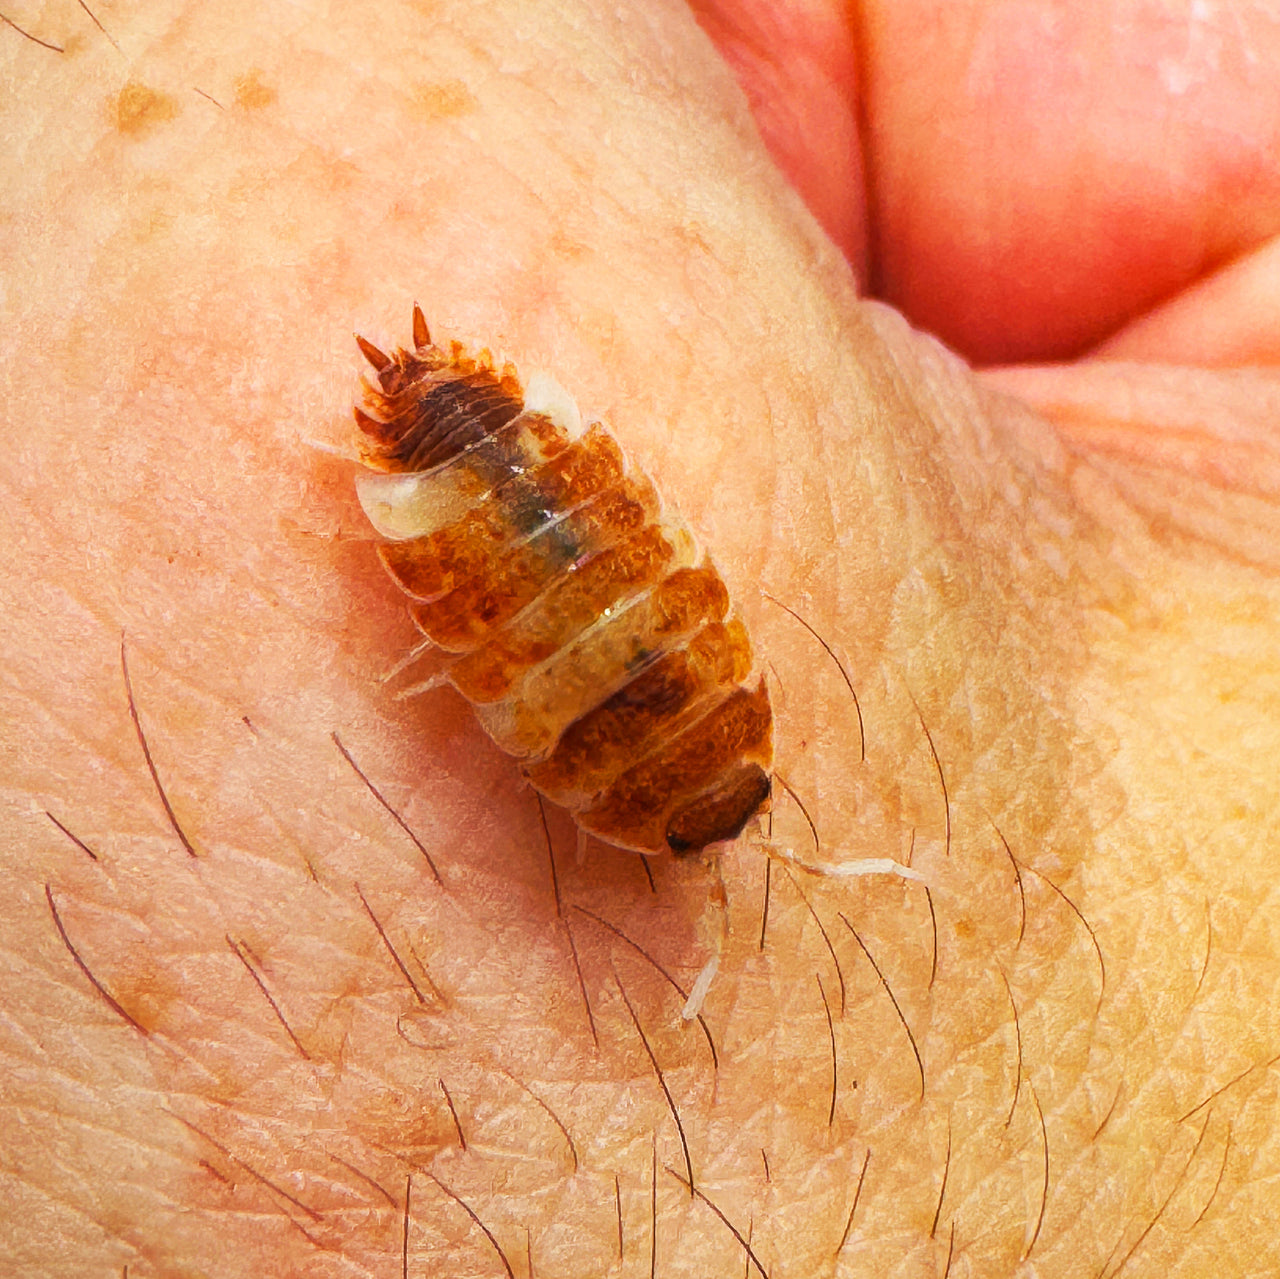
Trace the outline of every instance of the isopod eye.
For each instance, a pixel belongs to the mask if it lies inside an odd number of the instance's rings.
[[[543,415],[565,430],[570,439],[578,439],[582,433],[582,423],[580,411],[574,397],[549,375],[542,372],[533,372],[526,381],[522,406],[526,413]]]

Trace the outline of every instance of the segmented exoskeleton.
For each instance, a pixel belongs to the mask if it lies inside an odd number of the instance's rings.
[[[366,467],[357,480],[360,501],[384,541],[380,558],[411,602],[410,613],[424,636],[448,657],[444,676],[470,702],[485,729],[539,791],[571,812],[580,827],[610,844],[647,853],[689,853],[737,835],[769,798],[772,749],[771,709],[763,679],[749,683],[753,663],[748,637],[719,575],[674,511],[665,510],[649,478],[628,465],[618,443],[602,424],[581,425],[575,403],[548,378],[535,377],[523,388],[512,366],[497,371],[487,351],[470,357],[456,341],[447,352],[432,344],[422,311],[414,307],[412,348],[389,355],[357,338],[378,379],[356,412]]]

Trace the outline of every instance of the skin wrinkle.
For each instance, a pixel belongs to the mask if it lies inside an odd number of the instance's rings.
[[[5,297],[4,368],[23,367],[2,483],[38,507],[53,476],[69,521],[19,520],[24,540],[0,541],[0,614],[9,678],[0,683],[0,772],[16,838],[0,857],[0,934],[9,953],[40,957],[4,1008],[60,1069],[25,1048],[0,1101],[0,1145],[19,1176],[0,1218],[0,1245],[34,1274],[179,1273],[304,1272],[323,1248],[352,1273],[492,1272],[498,1261],[461,1212],[428,1189],[428,1170],[475,1211],[516,1268],[531,1249],[543,1274],[604,1274],[617,1256],[617,1207],[649,1198],[651,1133],[665,1167],[681,1159],[670,1118],[608,973],[609,939],[581,929],[583,980],[601,1023],[593,1046],[557,921],[537,806],[458,706],[441,697],[395,704],[375,682],[410,632],[366,542],[295,531],[361,527],[347,466],[297,448],[300,434],[343,440],[355,376],[350,329],[395,335],[419,291],[451,330],[549,368],[616,432],[706,536],[780,685],[780,768],[808,805],[831,860],[913,850],[937,903],[937,977],[925,895],[902,883],[805,881],[811,905],[774,886],[767,937],[759,946],[763,851],[748,839],[724,853],[719,874],[700,863],[658,863],[653,894],[629,859],[593,843],[577,864],[565,815],[548,810],[565,904],[614,921],[685,984],[723,946],[705,1012],[723,1060],[712,1081],[705,1045],[658,978],[630,959],[622,974],[687,1127],[694,1178],[775,1277],[820,1273],[875,1273],[949,1255],[955,1204],[955,1272],[1014,1273],[1033,1230],[1036,1273],[1097,1272],[1155,1212],[1139,1152],[1218,1087],[1213,1120],[1238,1135],[1213,1210],[1190,1231],[1155,1230],[1125,1269],[1190,1275],[1202,1250],[1228,1275],[1275,1261],[1264,1194],[1276,1167],[1270,1062],[1280,1035],[1268,1002],[1276,939],[1259,870],[1275,817],[1247,775],[1276,745],[1264,636],[1275,631],[1274,581],[1230,564],[1188,567],[1183,547],[1124,509],[1120,484],[1027,411],[975,390],[963,368],[881,309],[858,310],[838,259],[746,137],[732,87],[677,4],[602,15],[575,7],[557,33],[534,5],[471,12],[395,10],[374,30],[348,9],[286,28],[248,7],[192,13],[144,68],[127,67],[101,42],[50,64],[44,93],[3,108],[40,142],[23,177],[30,285]],[[109,103],[128,79],[189,86],[192,49],[225,53],[200,83],[224,102],[248,65],[275,101],[216,113],[194,106],[123,141],[82,109],[88,83]],[[112,656],[121,624],[166,675],[138,697],[144,726],[203,860],[193,865],[160,827]],[[657,1196],[655,1273],[742,1265],[742,1251],[703,1203],[669,1184]],[[892,981],[929,1070],[923,1107],[908,1047],[851,937],[833,937],[849,980],[847,1009],[828,1026],[812,978],[827,957],[812,917],[847,916]],[[146,1044],[92,1004],[41,903],[43,883],[77,911],[74,939],[127,1008],[144,999],[158,1030]],[[332,1192],[334,1139],[351,1163],[398,1191],[414,1176],[410,1246],[390,1205],[363,1216]],[[289,1217],[194,1138],[156,1117],[177,1100],[234,1155],[326,1218]],[[336,730],[439,862],[450,896],[335,755]],[[465,86],[476,105],[460,116],[411,116],[391,86],[411,75]],[[409,970],[428,969],[440,995],[424,1008],[391,966],[350,888],[358,881]],[[1005,1131],[1016,1042],[997,962],[1018,993],[1022,1047],[1045,1125],[1023,1101]],[[314,1061],[299,1058],[226,948],[242,938]],[[583,1145],[577,1173],[533,1097],[510,1104],[499,1071],[536,1082]],[[795,607],[842,656],[867,716],[865,765],[840,670],[762,591]],[[630,72],[677,64],[636,131],[618,105]],[[1095,931],[1108,985],[1075,917],[1028,874],[1023,917],[1009,855],[1066,891]],[[1180,927],[1179,903],[1215,900],[1213,967],[1196,994],[1205,933]],[[29,581],[34,572],[66,579],[103,622],[97,632]],[[1210,662],[1222,601],[1234,608],[1230,679]],[[930,1242],[941,1174],[940,1124],[956,1117],[945,1212]],[[47,828],[46,807],[92,838],[99,866]],[[94,209],[123,210],[121,238],[91,250]],[[912,702],[924,712],[949,789],[950,858],[935,766]],[[779,805],[773,838],[807,848],[804,817]],[[439,1078],[465,1101],[466,1153],[440,1098]],[[830,1035],[840,1043],[840,1101],[830,1128]],[[62,1117],[70,1091],[99,1119],[91,1132]],[[99,143],[93,171],[64,171],[89,134]],[[148,203],[142,172],[164,173],[169,194]],[[625,1237],[647,1255],[648,1203]],[[270,734],[270,752],[248,742],[243,715]],[[115,925],[145,921],[145,952]],[[84,728],[69,739],[35,705]]]

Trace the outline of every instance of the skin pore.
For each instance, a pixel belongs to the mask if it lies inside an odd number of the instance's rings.
[[[1280,921],[1270,888],[1280,727],[1280,492],[1273,276],[1275,100],[1248,87],[1275,83],[1276,35],[1247,10],[1221,28],[1161,5],[1117,17],[1123,49],[1045,5],[946,6],[956,28],[913,57],[932,6],[866,7],[854,24],[815,5],[763,19],[667,5],[511,4],[309,9],[241,4],[18,12],[4,31],[10,159],[4,287],[7,448],[0,464],[3,1074],[0,1084],[0,1245],[19,1275],[524,1275],[1199,1274],[1273,1271]],[[414,640],[401,595],[380,570],[352,485],[353,328],[384,347],[407,340],[414,299],[434,329],[553,373],[677,502],[730,583],[774,693],[778,783],[767,829],[708,860],[650,864],[591,842],[579,858],[571,820],[538,802],[453,696],[398,700],[385,675]],[[881,856],[909,862],[926,880],[818,877],[769,855],[769,844],[815,866]],[[1002,145],[1032,82],[1059,137]],[[868,285],[979,364],[1108,355],[982,373],[864,293]],[[1166,115],[1142,138],[1152,103],[1111,71],[1154,67]],[[700,969],[719,954],[702,1024],[679,1016]],[[803,104],[838,123],[824,142]],[[1144,23],[1165,42],[1139,58]]]

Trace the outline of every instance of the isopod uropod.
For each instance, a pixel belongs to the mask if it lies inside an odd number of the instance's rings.
[[[737,835],[769,799],[772,750],[771,708],[763,677],[751,683],[752,657],[745,626],[733,615],[726,586],[677,515],[662,504],[649,477],[629,466],[612,434],[600,422],[582,426],[575,403],[548,378],[535,375],[524,388],[511,365],[497,371],[487,350],[473,357],[456,341],[448,351],[433,345],[421,309],[413,308],[413,349],[386,354],[357,338],[378,379],[376,387],[365,381],[365,407],[355,409],[366,467],[356,481],[361,504],[381,536],[380,558],[409,600],[414,623],[447,660],[445,678],[468,700],[491,739],[517,761],[536,790],[571,812],[580,828],[610,844],[644,853],[686,854]]]

